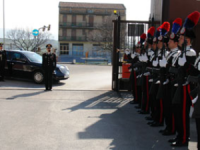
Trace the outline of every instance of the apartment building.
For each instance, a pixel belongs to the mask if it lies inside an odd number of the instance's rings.
[[[106,18],[111,16],[114,15],[113,11],[116,10],[121,17],[122,21],[126,19],[126,9],[124,5],[122,4],[116,4],[94,3],[85,3],[65,2],[60,2],[59,5],[59,40],[60,52],[61,56],[63,54],[73,56],[85,56],[86,52],[87,52],[91,55],[95,50],[99,49],[99,41],[91,40],[88,38],[91,33],[96,33],[98,32],[94,32],[99,29],[97,27],[101,25],[105,22]],[[112,20],[109,21],[112,22]],[[103,40],[102,43],[104,42]]]

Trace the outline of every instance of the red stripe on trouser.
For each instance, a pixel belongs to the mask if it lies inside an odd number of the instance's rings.
[[[172,114],[172,133],[176,132],[175,131],[175,121],[174,114]]]
[[[191,102],[193,99],[193,98],[190,94],[191,89],[190,91],[190,85],[188,84],[187,86],[188,92],[190,96]],[[194,107],[193,104],[192,102],[192,107]]]
[[[138,101],[137,88],[137,83],[136,76],[136,72],[134,70],[134,81],[135,93],[134,97],[135,95],[134,99],[135,97],[135,101]]]
[[[162,123],[163,117],[163,106],[162,99],[160,99],[160,121],[158,122]]]
[[[149,89],[148,80],[148,76],[146,76],[146,94],[147,98],[146,107],[146,113],[148,111],[149,105]]]
[[[183,119],[183,139],[182,143],[185,143],[186,141],[186,86],[183,86],[183,112],[182,113],[183,117],[182,115]]]

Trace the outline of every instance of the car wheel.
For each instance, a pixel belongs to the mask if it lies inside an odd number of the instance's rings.
[[[33,74],[33,79],[35,83],[39,84],[43,82],[44,80],[44,76],[42,72],[40,71],[35,71]]]

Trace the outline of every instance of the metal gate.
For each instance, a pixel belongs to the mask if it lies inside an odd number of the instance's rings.
[[[160,24],[160,22],[155,22],[152,18],[152,21],[130,21],[120,20],[120,16],[118,16],[118,19],[113,21],[114,26],[113,39],[114,39],[113,44],[112,63],[112,90],[116,91],[125,89],[124,88],[124,84],[127,88],[128,82],[127,84],[128,80],[127,79],[125,83],[121,76],[122,72],[121,73],[121,68],[123,61],[121,58],[123,57],[124,53],[119,51],[117,53],[117,49],[126,49],[126,48],[130,49],[131,53],[133,52],[135,44],[140,40],[140,35],[143,33],[147,33],[149,27],[154,26],[155,28],[159,26]]]

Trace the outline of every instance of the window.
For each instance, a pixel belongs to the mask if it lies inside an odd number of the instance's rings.
[[[89,9],[88,8],[88,13],[93,13],[93,10]]]
[[[72,48],[72,52],[73,56],[83,56],[83,44],[73,44]]]
[[[61,54],[65,54],[69,55],[69,45],[67,44],[60,44],[60,54],[63,55]]]
[[[86,21],[86,15],[83,15],[83,21]]]
[[[96,51],[102,50],[102,46],[104,45],[97,44],[93,44],[93,50]]]
[[[22,54],[18,53],[13,53],[11,57],[11,60],[18,61],[26,61],[26,59]]]
[[[7,51],[6,52],[7,61],[8,60],[12,59],[11,58],[11,53]]]

